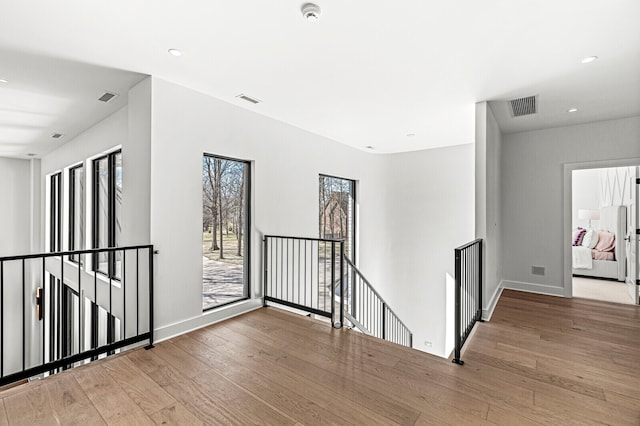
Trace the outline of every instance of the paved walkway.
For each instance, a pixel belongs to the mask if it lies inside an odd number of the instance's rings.
[[[211,260],[203,256],[203,309],[209,308],[233,301],[244,297],[243,269],[243,265],[232,265],[216,260]]]

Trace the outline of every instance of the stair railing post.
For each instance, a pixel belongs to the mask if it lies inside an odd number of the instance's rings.
[[[350,288],[351,308],[351,314],[353,318],[357,318],[356,307],[357,307],[356,288],[356,272],[353,267],[352,269],[350,266],[351,272],[350,282],[351,290]]]
[[[263,307],[267,307],[267,303],[266,299],[267,295],[267,287],[268,271],[267,267],[268,259],[268,246],[267,237],[264,237],[263,240]]]
[[[455,335],[455,340],[454,357],[452,362],[463,366],[463,362],[460,358],[461,346],[461,275],[461,254],[459,250],[455,248],[455,319],[454,323]]]
[[[484,240],[481,240],[478,245],[479,249],[478,282],[479,287],[478,290],[478,308],[477,319],[482,322],[483,291],[483,254]]]
[[[331,318],[332,324],[334,328],[338,328],[336,323],[335,306],[335,264],[335,242],[331,242],[331,282],[330,286],[331,290]],[[326,249],[325,251],[325,257],[326,255]]]
[[[386,310],[387,306],[385,302],[383,302],[382,307],[382,339],[385,340],[386,338]]]
[[[345,286],[344,279],[344,262],[345,264],[344,255],[344,239],[340,243],[340,248],[339,263],[340,267],[339,271],[340,275],[340,329],[344,323],[344,310],[345,306],[344,301]]]

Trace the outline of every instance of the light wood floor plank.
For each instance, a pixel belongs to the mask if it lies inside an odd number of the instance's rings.
[[[142,425],[153,424],[151,420],[142,410],[115,381],[104,369],[101,365],[97,365],[90,368],[79,368],[72,372],[78,383],[89,399],[106,422],[111,425],[115,425],[119,424],[123,425],[130,424]]]
[[[0,391],[0,426],[7,424],[239,424],[318,425],[322,424],[359,425],[415,424],[420,425],[535,425],[640,424],[640,308],[579,299],[570,299],[504,290],[490,322],[478,324],[463,353],[464,366],[408,348],[381,341],[347,329],[334,329],[322,322],[273,308],[261,309],[156,345],[153,350],[138,349],[39,381]]]

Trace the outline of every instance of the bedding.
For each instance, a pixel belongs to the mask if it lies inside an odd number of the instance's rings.
[[[607,261],[615,261],[615,234],[604,230],[597,231],[592,229],[588,230],[577,228],[572,235],[573,244],[572,251],[572,264],[574,269],[593,269],[593,264],[592,260]],[[575,243],[581,238],[583,243],[576,245]]]
[[[587,247],[591,249],[595,248],[595,247],[598,242],[598,235],[599,237],[598,231],[597,231],[593,229],[588,229],[584,235],[582,242],[582,246]]]
[[[593,265],[592,260],[591,250],[587,247],[581,246],[573,246],[572,249],[573,269],[592,269]]]
[[[593,260],[611,261],[615,261],[616,260],[613,252],[609,251],[605,252],[594,250],[591,251],[591,256]]]
[[[580,242],[580,228],[574,229],[571,234],[572,244],[578,244],[572,247],[572,273],[576,275],[611,279],[624,282],[626,278],[625,245],[624,240],[627,230],[627,212],[625,206],[609,206],[600,208],[599,230],[585,230]]]
[[[594,249],[599,252],[612,252],[615,248],[615,235],[607,231],[600,230],[598,233],[598,241],[595,246]]]

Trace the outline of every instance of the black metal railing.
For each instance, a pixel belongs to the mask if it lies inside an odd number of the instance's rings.
[[[344,294],[338,291],[343,271],[344,240],[291,237],[266,235],[263,240],[264,248],[264,280],[264,291],[263,296],[265,307],[268,302],[279,304],[324,317],[330,318],[334,327],[341,327],[343,323]]]
[[[413,336],[410,330],[399,318],[348,257],[344,256],[346,266],[344,283],[346,300],[345,305],[345,317],[354,326],[364,333],[398,344],[413,347]]]
[[[454,249],[455,257],[455,345],[453,362],[461,365],[465,364],[461,359],[461,351],[476,322],[482,321],[482,312],[483,258],[482,254],[483,246],[482,239],[478,239]]]
[[[0,386],[40,375],[47,375],[114,352],[131,345],[148,340],[148,348],[153,347],[154,249],[152,245],[83,250],[0,257]],[[118,274],[103,274],[93,262],[103,252],[116,266]]]

